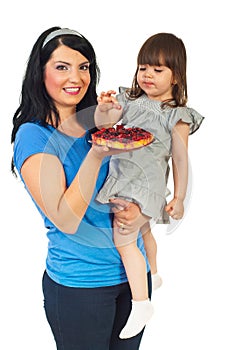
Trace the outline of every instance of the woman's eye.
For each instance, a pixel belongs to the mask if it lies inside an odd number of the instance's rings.
[[[60,70],[67,70],[67,67],[63,65],[59,65],[55,67],[57,68],[55,69]]]
[[[84,64],[86,65],[82,65],[80,68],[80,70],[86,71],[89,70],[89,64]]]

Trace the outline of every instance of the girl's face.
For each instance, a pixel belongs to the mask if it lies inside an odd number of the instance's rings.
[[[65,109],[69,108],[75,111],[76,105],[82,100],[86,93],[90,83],[89,60],[79,52],[64,45],[61,45],[54,51],[45,67],[44,76],[44,81],[46,89],[53,101],[57,109],[61,113]]]
[[[161,101],[164,101],[172,98],[172,93],[173,83],[175,83],[171,69],[163,65],[159,66],[153,66],[146,64],[142,64],[144,65],[139,65],[137,75],[137,80],[140,87],[146,94],[148,98]]]

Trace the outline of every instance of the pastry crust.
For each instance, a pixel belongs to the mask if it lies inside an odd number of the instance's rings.
[[[92,134],[92,143],[102,146],[107,146],[108,148],[121,149],[129,149],[127,150],[139,148],[147,145],[154,140],[154,136],[149,132],[145,130],[138,127],[126,128],[122,125],[117,125],[116,128],[112,127],[107,129],[103,128]]]

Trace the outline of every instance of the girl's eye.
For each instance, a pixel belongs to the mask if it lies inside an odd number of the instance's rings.
[[[160,73],[162,72],[162,69],[155,69],[154,68],[155,72]]]
[[[140,72],[141,71],[145,71],[147,69],[144,67],[139,67]]]

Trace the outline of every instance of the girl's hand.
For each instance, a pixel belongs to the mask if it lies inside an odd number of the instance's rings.
[[[165,210],[168,214],[168,215],[172,217],[173,219],[178,220],[182,218],[184,214],[184,205],[182,200],[177,198],[173,198],[173,200],[172,200],[166,205]]]
[[[114,213],[114,226],[119,228],[119,232],[123,235],[128,235],[134,232],[139,231],[141,226],[142,226],[151,219],[147,216],[141,213],[141,211],[140,207],[136,204],[125,200],[121,198],[115,198],[110,200],[110,202],[113,206],[112,210]]]
[[[94,119],[96,127],[100,129],[103,128],[108,128],[113,126],[114,125],[121,119],[122,115],[122,108],[117,99],[113,94],[115,95],[117,93],[113,90],[110,90],[106,92],[102,92],[98,98],[97,97],[98,104],[95,111],[94,115]]]
[[[117,93],[113,90],[110,90],[106,92],[102,92],[98,98],[97,99],[98,103],[98,107],[101,112],[105,112],[110,110],[111,109],[115,109],[119,110],[121,109],[121,105],[117,102],[119,101],[112,95],[114,95]]]

